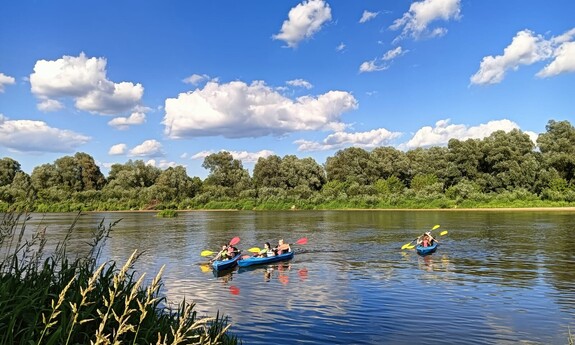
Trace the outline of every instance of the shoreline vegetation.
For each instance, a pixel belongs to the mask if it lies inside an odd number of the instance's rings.
[[[259,158],[251,172],[244,168],[241,160],[234,158],[230,152],[223,151],[206,156],[202,165],[209,172],[207,178],[189,177],[184,166],[170,167],[164,170],[139,160],[112,165],[108,177],[104,176],[92,156],[82,152],[56,159],[53,164],[44,164],[35,168],[30,175],[22,171],[20,163],[8,157],[0,159],[0,212],[17,211],[44,212],[170,210],[266,210],[411,209],[498,209],[575,207],[575,128],[570,122],[549,120],[544,133],[539,134],[535,144],[528,134],[516,129],[507,132],[497,131],[482,139],[449,140],[447,147],[418,148],[404,151],[391,147],[376,147],[369,151],[358,147],[350,147],[338,151],[321,165],[311,157],[301,158],[291,154],[281,157],[275,155]]]
[[[29,239],[24,236],[29,213],[4,213],[0,221],[0,325],[0,344],[202,344],[236,345],[240,341],[229,333],[229,325],[225,316],[199,317],[193,309],[195,304],[182,301],[175,310],[167,306],[167,298],[160,295],[162,268],[146,287],[146,273],[136,276],[133,268],[140,254],[136,250],[123,266],[113,261],[97,264],[100,251],[116,222],[105,225],[103,219],[93,233],[93,241],[87,254],[72,260],[67,256],[66,247],[77,220],[72,223],[64,240],[57,244],[55,251],[44,258],[46,227],[39,226]]]

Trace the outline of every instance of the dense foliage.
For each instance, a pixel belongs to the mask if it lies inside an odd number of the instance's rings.
[[[323,167],[311,158],[299,158],[293,155],[281,157],[274,155],[257,160],[251,176],[240,160],[234,159],[229,152],[219,152],[205,158],[203,165],[210,173],[203,181],[198,177],[189,177],[183,167],[179,166],[162,170],[138,160],[112,166],[109,176],[105,178],[91,156],[85,153],[78,153],[35,168],[30,176],[21,170],[19,163],[7,157],[0,160],[0,210],[20,209],[25,205],[31,205],[35,211],[178,209],[204,209],[227,208],[241,209],[332,208],[418,208],[563,206],[575,204],[575,128],[567,121],[550,120],[535,144],[527,134],[516,129],[509,132],[497,131],[484,139],[450,140],[447,147],[418,148],[404,152],[392,147],[379,147],[369,151],[356,147],[341,150],[327,159]]]
[[[136,277],[131,269],[139,256],[136,251],[120,269],[113,260],[97,266],[99,252],[115,223],[104,227],[103,220],[93,234],[93,241],[85,256],[71,261],[67,256],[66,247],[74,228],[72,224],[65,238],[45,260],[44,249],[46,244],[45,227],[40,227],[30,238],[26,238],[26,222],[28,218],[25,214],[5,213],[0,220],[0,252],[2,256],[0,263],[0,344],[199,344],[237,344],[238,340],[229,334],[226,320],[219,317],[211,318],[198,318],[192,304],[183,301],[176,310],[166,307],[166,298],[160,296],[162,268],[147,288],[144,283],[145,274]]]

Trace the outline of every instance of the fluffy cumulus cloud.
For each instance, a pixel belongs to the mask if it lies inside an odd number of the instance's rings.
[[[10,85],[15,83],[15,78],[6,75],[2,73],[0,73],[0,93],[2,93],[5,91],[5,87],[6,85]]]
[[[108,122],[108,126],[109,125],[119,130],[125,130],[132,126],[136,125],[140,125],[146,122],[146,114],[140,111],[132,113],[129,117],[119,117],[115,118]]]
[[[359,23],[364,23],[371,20],[376,18],[379,13],[380,12],[372,12],[365,10],[364,11],[361,18],[360,17]]]
[[[417,131],[413,137],[406,143],[401,145],[409,149],[420,147],[441,146],[447,144],[450,139],[457,139],[461,140],[474,139],[481,139],[486,137],[496,131],[501,130],[508,132],[514,129],[520,129],[517,124],[507,119],[490,121],[488,123],[470,127],[462,124],[451,124],[449,119],[437,121],[434,127],[426,126]],[[536,134],[531,132],[525,132],[530,136],[533,141],[536,137]]]
[[[170,98],[165,101],[165,116],[163,120],[166,135],[172,139],[205,136],[222,136],[230,138],[251,137],[259,137],[269,135],[282,135],[290,132],[327,129],[332,130],[340,130],[346,126],[339,120],[342,114],[357,107],[357,101],[350,93],[342,91],[332,91],[316,96],[303,96],[293,100],[282,95],[259,80],[249,85],[238,80],[223,85],[211,80],[201,89],[179,94],[177,98]]]
[[[412,37],[416,39],[423,37],[434,37],[444,35],[448,30],[442,27],[430,28],[432,23],[439,20],[447,21],[452,20],[457,20],[460,18],[461,6],[460,0],[425,0],[412,3],[408,12],[404,13],[402,17],[394,21],[390,27],[393,31],[401,29],[402,31],[398,39],[402,39],[408,37]]]
[[[98,114],[114,114],[130,110],[139,104],[143,95],[144,89],[141,84],[135,84],[131,82],[125,82],[115,83],[107,79],[106,72],[106,66],[107,62],[105,58],[89,58],[82,52],[78,57],[72,56],[65,56],[53,61],[40,60],[35,63],[34,71],[30,76],[31,89],[40,102],[38,106],[39,110],[55,110],[63,107],[61,101],[66,98],[70,98],[74,100],[76,108]]]
[[[111,155],[123,155],[126,153],[127,149],[127,145],[123,143],[114,145],[109,149],[108,154]]]
[[[8,149],[18,152],[40,153],[44,152],[61,153],[70,153],[76,151],[78,147],[90,141],[90,137],[71,131],[51,127],[43,121],[23,120],[9,120],[0,113],[0,145]]]
[[[522,65],[528,65],[547,60],[552,60],[550,63],[537,73],[537,77],[550,77],[563,73],[575,71],[575,43],[573,39],[575,35],[575,28],[561,35],[547,40],[541,35],[537,35],[529,30],[523,30],[517,33],[510,45],[505,48],[502,55],[492,56],[487,56],[482,59],[479,69],[470,79],[472,84],[495,84],[502,82],[508,70],[516,70]]]
[[[138,145],[129,151],[129,156],[134,157],[157,157],[164,156],[164,153],[162,149],[162,144],[154,139],[149,140],[145,140],[142,144]]]
[[[401,136],[401,133],[397,132],[391,132],[384,128],[380,128],[365,132],[354,132],[356,133],[338,132],[334,133],[326,137],[323,141],[319,142],[303,140],[298,140],[293,143],[298,144],[298,151],[318,151],[333,150],[352,146],[356,147],[371,148],[388,145],[392,140]]]
[[[561,35],[550,40],[551,45],[555,47],[552,56],[552,61],[543,69],[537,73],[537,77],[550,77],[569,72],[575,72],[575,41],[573,41],[575,34],[575,27],[569,31]]]
[[[320,30],[325,23],[331,20],[331,7],[323,0],[311,0],[304,1],[289,11],[288,20],[285,20],[279,33],[273,36],[273,39],[285,41],[288,47],[293,48],[297,47],[302,40],[310,38]]]
[[[274,152],[269,150],[262,150],[255,152],[239,151],[221,150],[219,151],[203,151],[199,152],[191,157],[191,159],[203,159],[212,154],[224,151],[226,151],[230,153],[234,159],[238,159],[244,163],[256,163],[259,158],[265,158],[270,156],[274,154]]]

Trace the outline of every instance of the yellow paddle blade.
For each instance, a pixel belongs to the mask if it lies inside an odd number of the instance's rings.
[[[440,227],[439,223],[438,225],[436,225],[431,229],[434,230]]]
[[[200,265],[200,267],[201,271],[205,273],[211,271],[211,268],[209,264],[204,264]]]
[[[411,244],[413,241],[405,244],[401,247],[402,250],[405,249],[409,248]]]
[[[214,254],[214,252],[213,251],[205,250],[203,251],[202,251],[200,255],[203,256],[208,256]]]
[[[257,247],[253,247],[247,250],[250,252],[255,253],[259,253],[261,251],[260,248]]]
[[[408,249],[414,249],[415,247],[415,246],[410,244],[407,248]]]
[[[444,236],[444,235],[448,234],[448,232],[446,229],[444,232],[443,230],[440,234],[440,236]]]

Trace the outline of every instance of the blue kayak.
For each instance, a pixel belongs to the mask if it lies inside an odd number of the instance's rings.
[[[241,256],[241,252],[231,259],[223,260],[217,260],[212,263],[212,266],[214,270],[218,271],[225,270],[231,268],[232,268],[237,264],[238,260],[240,260]]]
[[[433,245],[425,247],[421,245],[417,245],[416,248],[418,254],[423,255],[431,254],[431,253],[435,252],[438,246],[438,244],[436,241]]]
[[[237,262],[240,267],[246,267],[254,265],[264,264],[271,263],[279,261],[288,260],[292,259],[294,256],[294,251],[282,254],[268,257],[250,257],[242,259]]]

